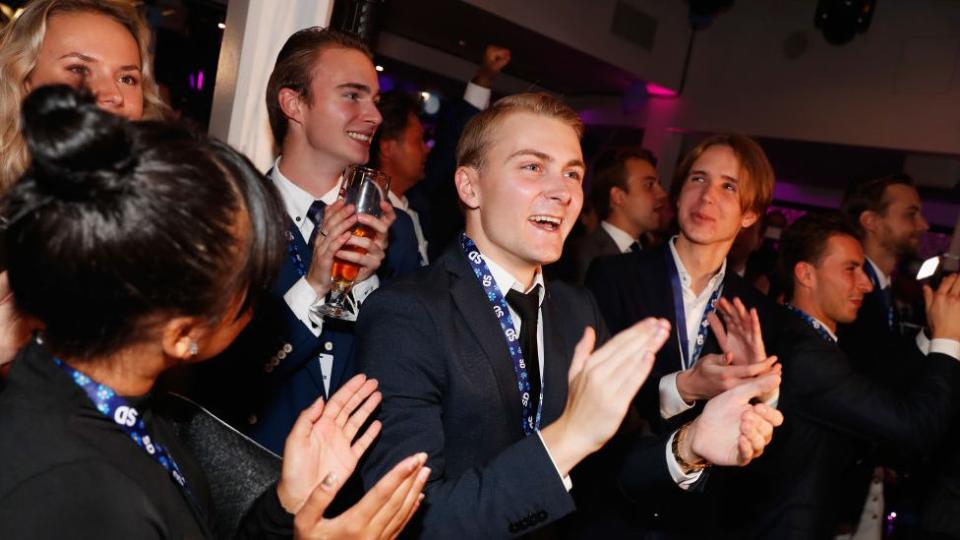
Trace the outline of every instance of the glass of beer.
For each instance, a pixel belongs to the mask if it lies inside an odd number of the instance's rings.
[[[389,187],[390,177],[379,171],[365,167],[357,166],[350,169],[346,175],[339,196],[349,205],[354,205],[358,214],[368,214],[379,218],[381,214],[380,202],[386,199]],[[347,320],[355,320],[356,314],[348,303],[349,291],[361,270],[358,264],[335,257],[332,268],[332,283],[329,298],[325,303],[318,303],[310,308],[317,316]],[[376,232],[368,226],[357,223],[352,230],[353,236],[374,238]],[[345,245],[341,250],[363,253],[367,252],[362,248],[349,245]]]

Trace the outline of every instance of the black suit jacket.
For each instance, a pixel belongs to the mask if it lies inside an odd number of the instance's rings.
[[[804,538],[831,538],[843,508],[841,478],[855,464],[864,446],[886,445],[916,454],[929,450],[942,436],[949,425],[951,392],[959,368],[956,360],[940,353],[912,360],[923,366],[914,384],[894,390],[861,373],[837,345],[822,338],[797,317],[787,314],[779,338],[780,358],[784,368],[779,407],[785,419],[762,458],[744,469],[726,470],[711,479],[712,486],[726,489],[724,500],[731,504],[720,514],[729,518],[725,524],[735,537]]]
[[[575,506],[538,435],[524,436],[520,426],[520,396],[503,333],[481,286],[457,245],[452,245],[430,268],[376,291],[367,301],[358,322],[358,360],[362,371],[381,382],[383,431],[362,467],[364,483],[369,488],[402,458],[420,451],[428,452],[428,465],[432,470],[422,510],[408,528],[408,534],[429,538],[494,538],[524,535],[573,511]],[[561,414],[567,397],[567,375],[574,347],[587,325],[597,328],[601,341],[607,334],[596,305],[586,291],[565,284],[549,283],[542,309],[544,340],[544,400],[541,426],[549,425]]]
[[[617,255],[622,253],[613,239],[602,226],[598,226],[595,230],[577,239],[571,246],[576,267],[577,275],[577,281],[582,284],[586,277],[587,271],[592,261],[600,256]]]

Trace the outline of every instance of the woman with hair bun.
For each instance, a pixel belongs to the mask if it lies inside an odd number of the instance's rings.
[[[132,120],[161,118],[166,108],[160,98],[149,55],[150,33],[134,2],[122,0],[31,0],[18,18],[0,29],[0,191],[10,186],[26,168],[28,157],[20,131],[20,108],[23,97],[32,89],[43,85],[64,84],[76,87],[85,86],[96,96],[98,105],[108,111]]]
[[[224,350],[250,319],[252,307],[269,284],[283,254],[281,208],[278,196],[247,159],[225,145],[155,122],[132,123],[103,111],[91,95],[63,86],[39,88],[23,102],[23,131],[32,159],[30,167],[4,197],[0,210],[10,283],[19,310],[43,329],[19,352],[0,400],[0,538],[102,537],[107,538],[206,538],[218,536],[210,492],[203,470],[164,416],[163,397],[151,395],[155,380],[169,367],[206,360]],[[359,430],[379,401],[375,382],[359,375],[326,403],[319,401],[302,413],[286,443],[281,475],[276,485],[259,496],[242,520],[238,535],[248,537],[341,538],[353,533],[374,538],[394,537],[416,510],[427,474],[422,453],[405,459],[355,506],[334,519],[324,519],[323,511],[380,429],[378,422]]]

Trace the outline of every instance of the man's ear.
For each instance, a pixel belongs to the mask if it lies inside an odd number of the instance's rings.
[[[478,187],[479,175],[479,171],[472,166],[460,166],[455,170],[454,178],[457,192],[461,202],[469,209],[477,209],[480,205],[481,199]]]
[[[870,232],[876,234],[880,226],[879,222],[882,217],[872,210],[866,210],[861,212],[858,221],[864,231]]]
[[[796,284],[808,289],[814,288],[816,284],[816,278],[815,267],[807,261],[799,261],[794,267],[794,278]]]
[[[758,221],[758,215],[755,211],[751,210],[747,210],[742,214],[741,223],[741,229],[749,228]]]
[[[303,124],[303,103],[300,93],[290,88],[281,88],[278,95],[278,100],[282,113],[287,117],[289,121],[299,124]]]
[[[382,162],[384,158],[388,159],[392,159],[396,153],[397,149],[398,141],[382,139],[378,142],[379,146],[379,154]]]
[[[627,195],[626,191],[621,188],[617,186],[612,186],[610,189],[608,194],[610,203],[610,207],[618,206],[622,206],[624,203]]]

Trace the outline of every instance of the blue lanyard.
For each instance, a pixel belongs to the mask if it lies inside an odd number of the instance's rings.
[[[892,330],[894,326],[894,308],[891,295],[889,290],[881,288],[879,277],[870,261],[865,261],[863,267],[865,272],[870,279],[875,289],[879,292],[887,317],[888,328]]]
[[[99,412],[110,419],[132,439],[134,443],[165,469],[184,495],[202,523],[206,523],[204,515],[179,467],[173,458],[159,442],[153,440],[146,428],[140,412],[108,386],[95,382],[89,377],[73,368],[58,358],[54,358],[54,362],[68,374],[73,382],[83,390]]]
[[[821,323],[805,312],[791,304],[787,303],[784,307],[800,318],[817,332],[820,337],[831,343],[836,343],[836,340]]]
[[[517,331],[511,317],[508,303],[500,291],[489,269],[475,244],[465,233],[461,233],[460,238],[461,247],[475,275],[484,289],[488,300],[504,334],[518,383],[518,388],[521,394],[522,416],[522,429],[526,436],[533,434],[540,426],[543,403],[543,384],[541,388],[537,411],[533,413],[530,401],[531,386]]]
[[[295,267],[299,277],[303,277],[308,273],[299,249],[297,246],[295,234],[299,234],[299,230],[292,226],[287,232],[288,246],[288,253]]]
[[[686,317],[683,296],[683,290],[674,258],[668,246],[665,251],[667,266],[670,277],[676,319],[675,323],[680,347],[681,361],[681,368],[685,370],[691,368],[696,362],[701,354],[709,328],[708,314],[715,310],[717,302],[721,294],[723,287],[722,282],[713,292],[705,308],[699,325],[693,354],[689,357],[689,344],[686,329]]]

